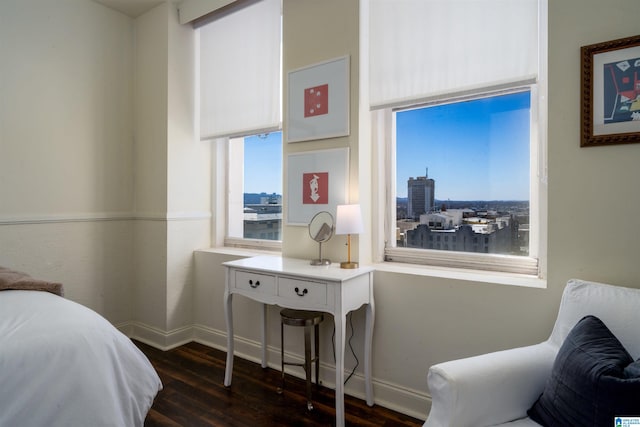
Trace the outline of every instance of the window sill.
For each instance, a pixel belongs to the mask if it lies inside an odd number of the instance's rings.
[[[269,250],[262,250],[245,248],[231,247],[221,247],[215,247],[203,249],[198,249],[197,252],[204,252],[225,255],[240,256],[245,257],[249,257],[261,255],[281,255],[281,252],[276,252]]]
[[[380,262],[372,264],[376,271],[419,276],[435,277],[454,280],[460,280],[472,282],[480,282],[512,286],[516,286],[545,289],[547,286],[547,281],[538,277],[521,274],[507,273],[477,270],[468,270],[431,266],[418,265],[393,262]],[[281,255],[280,252],[243,248],[227,247],[211,247],[213,248],[200,249],[196,252],[201,252],[244,257],[249,257],[261,255]]]
[[[447,267],[428,266],[394,262],[379,262],[372,265],[377,271],[413,275],[435,277],[448,279],[490,283],[513,286],[518,286],[543,289],[547,287],[547,281],[538,277],[522,274],[496,272],[492,271],[474,270],[459,269]]]

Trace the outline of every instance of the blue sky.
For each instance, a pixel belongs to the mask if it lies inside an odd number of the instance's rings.
[[[256,136],[245,138],[245,150],[244,193],[272,193],[283,194],[282,187],[282,136],[281,132],[275,132],[268,134],[265,139]]]
[[[442,105],[397,113],[396,121],[397,181],[397,197],[407,197],[407,180],[411,177],[424,176],[427,168],[429,178],[435,179],[435,198],[441,200],[529,200],[529,116],[530,98],[529,91],[454,104]]]
[[[407,181],[409,177],[424,176],[427,167],[429,177],[435,180],[435,198],[442,200],[529,200],[529,114],[530,100],[529,91],[495,97],[401,112],[397,113],[397,197],[407,197]],[[250,137],[245,139],[245,193],[273,193],[282,194],[282,141],[281,132],[274,132],[264,138]]]

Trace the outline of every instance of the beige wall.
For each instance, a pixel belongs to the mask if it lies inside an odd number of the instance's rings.
[[[293,1],[283,2],[283,71],[285,78],[288,71],[346,55],[350,57],[350,136],[309,142],[284,144],[284,166],[288,154],[304,151],[348,147],[350,160],[350,200],[355,203],[359,201],[358,182],[358,109],[359,37],[359,13],[358,0],[338,0],[316,1],[311,0]],[[317,244],[308,238],[308,230],[304,227],[286,225],[283,229],[283,255],[301,257],[317,258],[318,250]],[[340,254],[346,259],[346,251],[344,251],[345,235],[331,240],[322,247],[327,253]],[[283,118],[287,121],[287,89],[284,83],[283,108]],[[358,238],[354,238],[354,252],[357,251]],[[284,170],[284,182],[287,183],[287,171]]]
[[[549,88],[549,278],[557,283],[573,276],[616,283],[640,288],[640,265],[637,261],[637,242],[640,237],[640,228],[635,226],[634,215],[640,207],[637,184],[640,180],[640,170],[637,166],[640,155],[640,144],[605,147],[579,148],[580,113],[580,46],[636,35],[640,32],[635,18],[640,15],[640,3],[632,0],[617,0],[604,3],[595,0],[581,2],[550,1]],[[618,221],[610,220],[613,212]]]

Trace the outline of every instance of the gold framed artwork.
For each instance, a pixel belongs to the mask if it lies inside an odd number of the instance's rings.
[[[640,35],[581,47],[581,147],[634,143],[640,143]]]

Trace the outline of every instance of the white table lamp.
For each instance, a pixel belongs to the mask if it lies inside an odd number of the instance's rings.
[[[346,262],[341,262],[340,266],[341,268],[350,269],[358,268],[358,262],[351,262],[351,250],[350,243],[352,234],[361,234],[364,230],[360,205],[358,204],[352,204],[348,205],[338,205],[337,207],[335,235],[347,235],[348,259]]]

